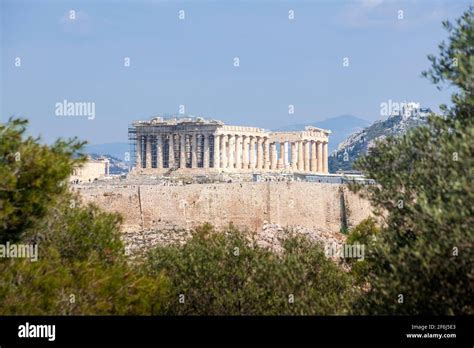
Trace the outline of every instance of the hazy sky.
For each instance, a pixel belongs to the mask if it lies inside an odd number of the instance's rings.
[[[450,89],[440,92],[419,74],[430,66],[426,54],[439,52],[437,46],[447,36],[441,25],[441,20],[458,18],[469,5],[469,1],[392,1],[376,0],[354,1],[120,1],[20,1],[1,0],[1,121],[13,115],[29,117],[31,124],[31,133],[42,135],[48,143],[59,136],[78,136],[93,143],[104,143],[126,140],[128,124],[133,120],[149,118],[154,115],[177,113],[180,105],[185,105],[185,113],[220,119],[227,123],[274,128],[288,124],[312,122],[343,114],[350,114],[370,120],[380,119],[380,103],[389,101],[414,101],[436,110],[440,103],[449,101]],[[55,115],[55,104],[65,99],[71,102],[95,102],[95,118]],[[240,67],[233,66],[236,56],[240,61]],[[288,112],[290,103],[295,109],[294,115]],[[124,66],[126,56],[130,59],[130,67]],[[185,20],[180,19],[180,10],[184,11]],[[343,66],[344,58],[348,58],[349,66]],[[294,19],[289,19],[290,10],[294,11]]]

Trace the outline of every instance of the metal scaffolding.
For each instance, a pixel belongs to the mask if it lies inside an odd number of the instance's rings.
[[[128,165],[129,169],[129,173],[132,169],[132,168],[136,166],[136,148],[137,136],[136,129],[137,128],[132,125],[131,124],[128,128],[128,133],[129,151],[129,157],[128,155],[129,161]]]

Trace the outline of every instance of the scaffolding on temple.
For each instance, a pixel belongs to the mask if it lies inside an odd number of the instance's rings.
[[[135,168],[136,162],[136,146],[137,138],[136,127],[135,127],[131,125],[128,128],[128,137],[129,147],[128,166],[129,172],[131,171],[134,166]]]

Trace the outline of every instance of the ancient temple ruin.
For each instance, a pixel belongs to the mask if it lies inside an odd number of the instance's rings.
[[[160,116],[147,121],[134,122],[129,129],[129,138],[132,142],[135,167],[133,171],[137,173],[164,173],[176,170],[183,173],[228,172],[285,172],[328,173],[328,138],[330,131],[315,127],[306,127],[304,131],[282,132],[273,132],[261,128],[227,125],[220,121],[189,117],[164,119]]]

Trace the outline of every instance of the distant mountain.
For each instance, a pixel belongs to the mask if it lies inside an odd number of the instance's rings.
[[[329,139],[329,151],[331,152],[337,148],[339,144],[346,139],[349,135],[370,125],[370,122],[364,119],[350,115],[342,115],[311,123],[289,125],[276,129],[278,131],[299,131],[304,130],[305,126],[312,126],[330,130],[331,132]]]
[[[130,147],[128,143],[121,143],[110,143],[90,145],[85,146],[85,152],[89,154],[106,155],[114,158],[121,161],[124,161],[126,157],[126,153],[130,153]]]
[[[388,136],[397,136],[403,134],[410,129],[425,124],[429,115],[432,110],[426,109],[415,110],[407,114],[402,113],[390,116],[387,119],[379,120],[362,130],[355,132],[339,145],[337,149],[330,154],[329,161],[329,172],[334,173],[338,170],[348,171],[353,169],[352,164],[359,156],[367,154],[369,149],[373,146],[376,140],[382,139]]]

